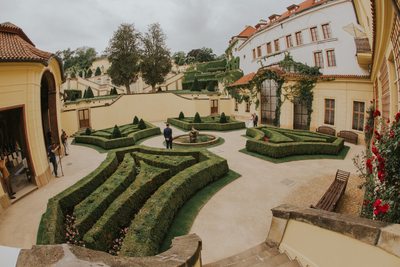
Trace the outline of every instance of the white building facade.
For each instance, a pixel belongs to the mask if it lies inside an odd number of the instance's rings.
[[[240,67],[245,74],[257,71],[260,67],[271,65],[283,60],[285,52],[289,52],[295,61],[304,63],[310,66],[321,66],[321,73],[325,75],[369,75],[367,66],[361,66],[357,63],[355,37],[362,37],[363,33],[358,24],[351,0],[308,0],[298,5],[291,5],[283,15],[271,15],[268,21],[263,21],[256,25],[256,32],[248,38],[233,37],[230,43],[232,47],[232,56],[240,58]]]

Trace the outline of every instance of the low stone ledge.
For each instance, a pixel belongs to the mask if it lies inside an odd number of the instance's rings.
[[[149,257],[123,257],[113,256],[107,253],[93,250],[81,247],[64,244],[58,245],[33,246],[30,250],[21,250],[16,267],[41,267],[57,265],[58,266],[115,266],[126,267],[130,266],[151,267],[185,267],[193,266],[200,260],[202,245],[201,239],[195,234],[174,238],[171,248],[163,253]]]
[[[394,224],[388,226],[381,229],[381,234],[379,238],[377,246],[390,253],[399,257],[400,257],[400,225],[398,224]]]
[[[286,220],[290,219],[310,224],[345,235],[371,245],[377,245],[381,233],[381,229],[389,225],[386,223],[348,215],[341,214],[315,209],[303,209],[293,206],[285,204],[272,209],[273,216],[279,218],[286,219]]]

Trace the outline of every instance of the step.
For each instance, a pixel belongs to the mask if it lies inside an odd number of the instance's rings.
[[[300,265],[295,261],[291,261],[286,254],[282,253],[282,254],[277,255],[270,258],[263,262],[257,263],[259,264],[252,265],[250,266],[257,267],[300,267]]]

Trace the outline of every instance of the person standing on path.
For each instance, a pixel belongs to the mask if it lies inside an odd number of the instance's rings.
[[[257,127],[258,123],[258,116],[255,112],[253,115],[253,126],[256,127]]]
[[[58,177],[57,172],[58,167],[56,158],[56,154],[55,153],[59,148],[56,144],[52,143],[48,148],[48,155],[49,159],[53,166],[53,170],[55,177]]]
[[[68,136],[64,130],[62,130],[61,139],[62,144],[63,144],[65,156],[68,156],[67,150],[68,148],[68,144],[67,142]]]
[[[172,129],[170,128],[168,123],[167,122],[166,127],[163,132],[166,144],[166,148],[172,149]]]

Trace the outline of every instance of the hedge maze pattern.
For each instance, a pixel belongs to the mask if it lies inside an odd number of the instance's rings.
[[[259,126],[261,127],[247,129],[246,135],[250,138],[246,143],[246,148],[248,151],[275,158],[281,158],[294,155],[314,155],[318,154],[333,155],[338,155],[344,146],[344,140],[341,138],[323,134],[302,130],[293,130],[278,128],[270,126]]]
[[[104,162],[94,171],[69,188],[49,200],[46,211],[43,215],[39,228],[37,240],[37,244],[54,244],[65,243],[66,238],[65,225],[66,217],[71,216],[75,217],[74,225],[81,241],[88,248],[109,252],[114,240],[119,237],[121,229],[128,228],[127,232],[124,238],[119,255],[126,256],[148,256],[157,254],[167,232],[179,208],[199,190],[228,173],[227,161],[206,150],[190,150],[170,151],[140,146],[135,146],[124,149],[118,149],[110,152]]]
[[[197,130],[223,131],[229,131],[233,130],[242,129],[246,127],[244,122],[237,121],[227,115],[226,117],[227,123],[220,123],[220,116],[209,116],[205,117],[201,117],[201,123],[195,123],[193,117],[186,117],[182,119],[176,118],[168,118],[167,122],[181,129],[189,131],[193,127]]]

